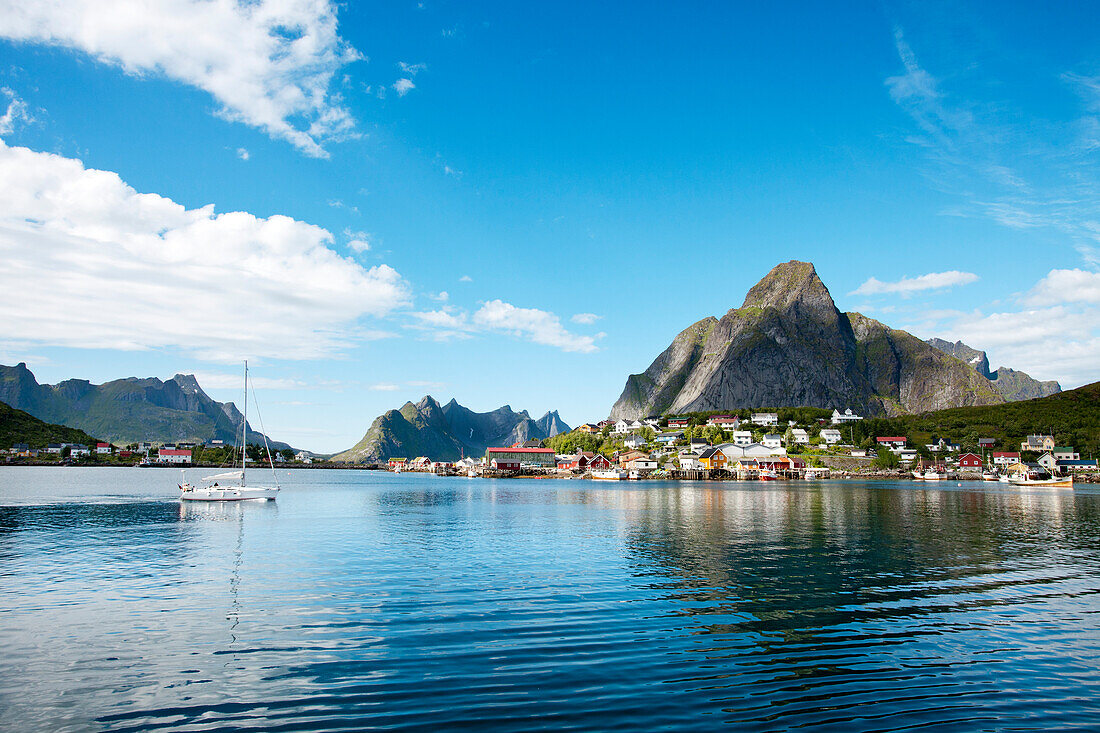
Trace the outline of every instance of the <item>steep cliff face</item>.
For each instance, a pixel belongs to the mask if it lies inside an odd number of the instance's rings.
[[[178,374],[165,382],[155,378],[127,378],[95,385],[86,380],[69,379],[56,385],[39,384],[24,363],[14,367],[0,366],[0,400],[45,421],[77,428],[115,443],[126,443],[144,440],[163,442],[224,440],[231,444],[244,418],[232,403],[218,403],[206,395],[193,375]],[[263,436],[249,427],[249,442],[262,443]],[[271,441],[272,449],[288,448],[288,444]]]
[[[925,342],[939,350],[963,361],[970,365],[980,374],[988,379],[992,377],[986,352],[975,349],[960,341],[952,342],[937,338],[931,338]]]
[[[571,429],[560,418],[556,411],[548,413],[538,420],[533,420],[526,411],[516,413],[507,405],[487,413],[477,413],[452,400],[442,407],[432,396],[426,396],[417,403],[408,402],[399,410],[391,410],[376,418],[364,436],[355,446],[333,457],[334,461],[353,463],[373,462],[393,457],[408,457],[427,456],[434,460],[455,460],[464,455],[478,457],[490,446],[505,446],[532,439],[541,440]]]
[[[1009,401],[1016,401],[1027,400],[1049,396],[1062,391],[1060,384],[1056,381],[1040,381],[1035,379],[1023,372],[1014,370],[1001,366],[992,375],[992,382],[997,391]]]
[[[1008,401],[1018,401],[1039,398],[1058,393],[1062,390],[1058,381],[1040,381],[1021,371],[1013,370],[1003,366],[994,371],[990,372],[988,359],[985,352],[974,349],[960,341],[954,343],[933,337],[926,343],[944,352],[963,360],[991,382],[995,390]]]
[[[631,375],[611,414],[615,418],[636,418],[649,414],[771,406],[851,407],[871,415],[917,412],[952,405],[994,404],[1003,400],[985,379],[957,359],[945,355],[905,332],[897,331],[858,314],[841,314],[811,263],[793,261],[779,265],[749,291],[742,306],[725,314],[721,319],[704,319],[686,330],[641,375]]]

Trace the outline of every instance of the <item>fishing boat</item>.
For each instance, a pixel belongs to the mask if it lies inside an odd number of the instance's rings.
[[[246,473],[247,469],[247,422],[248,400],[248,366],[246,361],[244,367],[244,399],[240,441],[241,451],[241,467],[239,471],[227,472],[203,478],[197,486],[184,481],[179,486],[181,493],[181,501],[208,501],[274,500],[279,490],[270,449],[267,443],[266,432],[261,423],[268,460],[276,486],[248,486]]]
[[[766,481],[774,481],[778,480],[778,476],[776,472],[768,469],[763,469],[759,471],[759,480]]]
[[[981,477],[983,481],[998,481],[1000,475],[995,471],[982,471]]]
[[[1027,472],[1019,472],[1010,478],[1010,483],[1017,486],[1025,486],[1029,487],[1038,486],[1057,488],[1073,488],[1073,476],[1048,476],[1042,479],[1037,472],[1031,471]]]

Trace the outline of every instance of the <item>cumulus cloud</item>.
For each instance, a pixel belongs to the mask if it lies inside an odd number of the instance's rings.
[[[468,275],[464,275],[459,278],[459,282],[463,282],[465,283],[472,282],[473,278]]]
[[[572,316],[570,320],[575,323],[585,325],[591,325],[601,318],[601,316],[591,313],[579,313]]]
[[[334,74],[343,66],[362,57],[337,32],[337,5],[329,0],[142,0],[68,0],[64,2],[26,2],[22,0],[0,0],[0,36],[15,41],[73,48],[135,76],[159,74],[210,93],[221,106],[219,115],[263,130],[272,137],[286,140],[310,156],[326,157],[322,144],[354,135],[354,121],[338,97],[328,91]]]
[[[415,88],[415,85],[411,79],[407,78],[400,78],[392,86],[395,91],[402,97],[406,95],[410,91]]]
[[[250,154],[248,150],[244,148],[238,148],[236,152],[237,155],[241,160],[246,161],[250,159]]]
[[[0,118],[0,135],[6,135],[12,133],[20,125],[28,124],[34,121],[25,102],[13,91],[4,86],[0,92],[8,101],[6,110]]]
[[[959,318],[945,328],[944,337],[965,342],[976,347],[988,350],[993,363],[1025,371],[1038,379],[1057,379],[1067,388],[1100,379],[1100,310],[1094,307],[1074,308],[1059,305],[1047,308],[1034,308],[1016,312],[974,313]]]
[[[371,248],[371,235],[366,232],[360,231],[355,231],[348,229],[344,229],[344,235],[348,238],[347,247],[353,251],[359,253],[368,252]]]
[[[968,284],[976,282],[979,278],[975,273],[956,271],[947,271],[938,273],[930,273],[911,278],[904,277],[897,281],[885,282],[871,277],[848,295],[864,295],[887,294],[895,293],[905,295],[921,291],[939,289]]]
[[[427,332],[434,340],[443,341],[472,338],[474,334],[490,332],[504,333],[536,343],[555,347],[567,352],[591,353],[597,350],[594,337],[575,334],[564,328],[559,317],[552,312],[531,308],[522,308],[498,299],[485,303],[471,315],[452,306],[445,306],[437,310],[410,313],[415,322],[408,327]]]
[[[1094,272],[1077,269],[1060,269],[1052,271],[1037,283],[1024,300],[1030,305],[1039,306],[1076,302],[1081,303],[1100,303],[1100,272]]]
[[[525,338],[533,342],[556,347],[567,352],[589,353],[598,350],[592,337],[573,334],[565,329],[556,315],[550,312],[531,308],[520,308],[500,300],[493,300],[484,304],[472,317],[473,323],[482,328],[510,333],[518,337]]]
[[[258,217],[246,212],[216,213],[212,205],[189,209],[161,195],[137,192],[112,172],[85,168],[80,161],[0,143],[0,289],[0,339],[69,347],[133,350],[178,347],[205,359],[235,361],[245,356],[296,359],[328,357],[353,342],[392,335],[367,329],[359,323],[364,317],[385,315],[409,302],[408,286],[395,270],[383,264],[367,269],[329,249],[334,237],[325,229],[284,216]]]

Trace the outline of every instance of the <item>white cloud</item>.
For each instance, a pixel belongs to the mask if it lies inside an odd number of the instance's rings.
[[[464,282],[468,283],[473,281],[473,278],[468,275],[464,275],[459,278],[459,282]]]
[[[348,248],[358,253],[362,253],[371,250],[371,235],[363,231],[354,231],[349,228],[345,228],[344,235],[348,238],[347,245]]]
[[[369,386],[370,391],[384,391],[388,392],[397,391],[400,389],[399,385],[391,383],[376,383]]]
[[[410,91],[415,88],[415,85],[411,79],[405,78],[400,78],[391,86],[399,95],[403,97]]]
[[[943,337],[964,342],[989,351],[991,363],[1025,371],[1035,378],[1059,380],[1065,388],[1100,380],[1100,310],[1093,308],[1073,309],[1062,305],[1014,312],[999,312],[986,315],[978,313],[961,317],[947,328]]]
[[[190,209],[160,195],[138,193],[112,172],[85,168],[80,161],[0,143],[0,289],[0,338],[57,346],[133,350],[177,347],[211,360],[236,361],[245,356],[308,360],[332,355],[352,342],[391,335],[361,327],[361,318],[385,315],[408,302],[408,288],[397,272],[384,264],[367,269],[329,249],[334,237],[325,229],[284,216],[258,217],[246,212],[216,213],[212,205]]]
[[[575,323],[585,325],[589,325],[593,324],[602,317],[592,313],[579,313],[572,316],[570,320]]]
[[[540,344],[557,347],[566,352],[590,353],[598,350],[595,344],[595,337],[577,335],[564,328],[558,316],[551,312],[530,308],[520,308],[498,299],[484,303],[472,316],[452,306],[445,306],[438,310],[410,313],[416,322],[407,327],[428,332],[437,341],[472,338],[474,334],[489,332],[507,333]]]
[[[16,93],[7,87],[0,88],[0,94],[8,98],[8,104],[5,112],[0,118],[0,135],[6,135],[12,133],[18,125],[25,125],[35,121],[29,113],[28,106]]]
[[[468,339],[478,329],[469,322],[468,315],[464,312],[460,312],[452,306],[445,306],[438,310],[410,313],[416,322],[408,327],[428,332],[434,340],[445,342],[456,339]]]
[[[565,329],[556,315],[550,312],[532,308],[520,308],[500,300],[493,300],[484,304],[472,317],[473,323],[483,328],[511,333],[516,336],[528,339],[533,342],[556,347],[568,352],[590,353],[598,350],[592,337],[573,334]]]
[[[329,0],[140,0],[80,0],[28,2],[21,0],[0,0],[0,36],[13,40],[73,48],[135,76],[159,74],[210,93],[221,106],[220,116],[258,128],[275,138],[285,139],[310,156],[326,157],[322,144],[354,135],[354,121],[338,97],[328,92],[333,75],[343,66],[362,57],[337,32],[337,5]]]
[[[1024,300],[1030,305],[1041,306],[1078,302],[1100,304],[1100,272],[1093,272],[1077,269],[1066,270],[1062,269],[1052,271],[1037,283]]]
[[[937,273],[929,273],[912,278],[904,277],[897,281],[889,282],[880,281],[874,277],[870,278],[848,295],[867,295],[897,293],[905,295],[921,291],[946,288],[976,282],[979,278],[975,273],[951,271]]]
[[[426,68],[426,64],[422,63],[411,64],[404,62],[398,62],[398,67],[401,71],[401,72],[407,76],[416,76],[418,73]]]
[[[441,291],[440,293],[434,294],[429,293],[428,296],[431,299],[440,302],[445,302],[449,300],[449,293],[446,291]]]
[[[201,387],[205,390],[240,390],[242,386],[242,374],[236,373],[195,371],[193,374]],[[256,389],[273,390],[290,390],[307,388],[311,385],[299,380],[286,378],[271,378],[249,375],[249,384]]]
[[[244,148],[238,148],[236,152],[237,156],[242,160],[247,162],[250,158],[250,154],[248,150]]]

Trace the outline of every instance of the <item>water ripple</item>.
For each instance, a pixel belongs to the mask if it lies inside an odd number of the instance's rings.
[[[930,489],[907,484],[640,484],[606,487],[573,482],[505,482],[329,471],[295,471],[276,505],[180,508],[156,472],[0,471],[0,716],[18,730],[150,730],[569,729],[776,729],[1096,730],[1100,721],[1100,493],[1027,493],[976,484]]]

